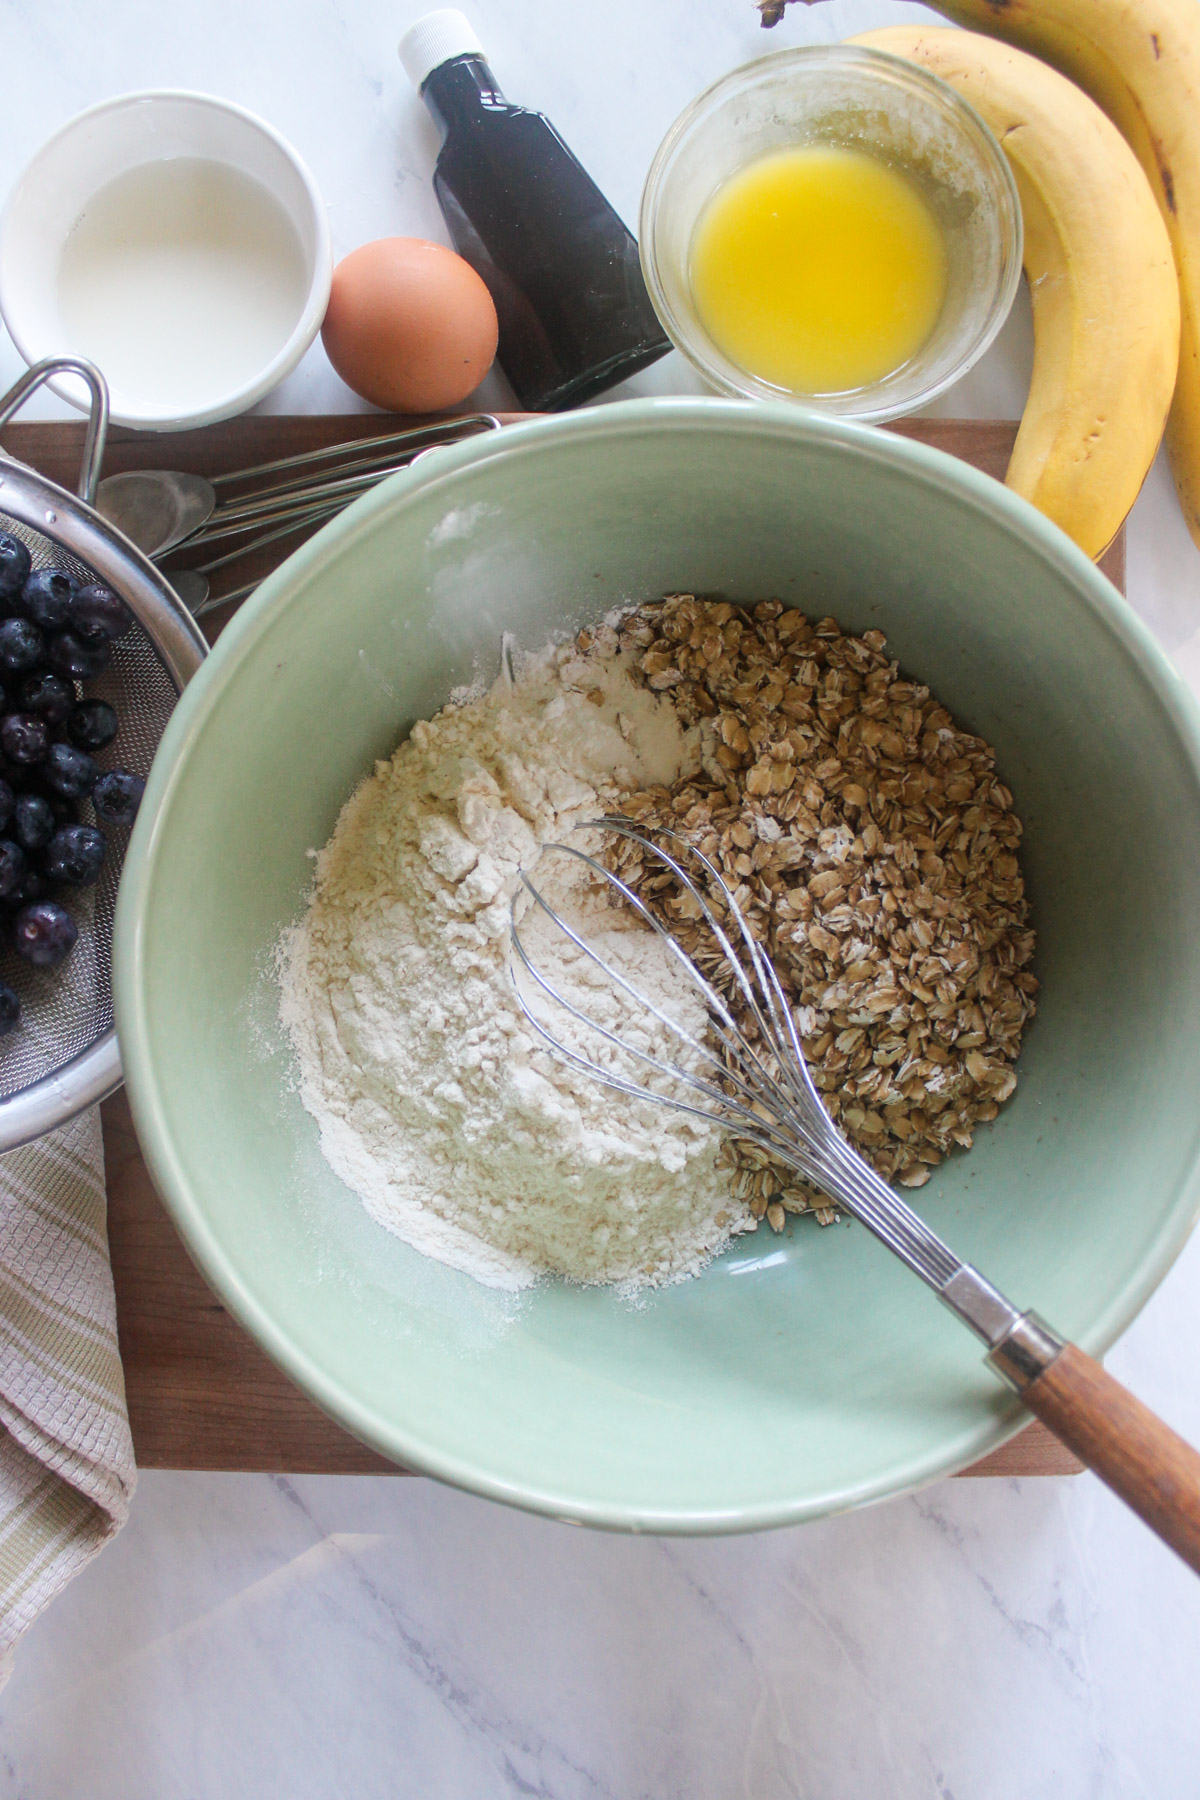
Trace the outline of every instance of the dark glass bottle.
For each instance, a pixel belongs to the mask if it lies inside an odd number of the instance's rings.
[[[553,411],[576,405],[653,363],[672,348],[660,327],[641,274],[636,240],[546,118],[505,100],[481,52],[456,55],[429,70],[419,90],[443,137],[433,183],[456,250],[477,270],[492,294],[499,320],[498,359],[524,409]]]

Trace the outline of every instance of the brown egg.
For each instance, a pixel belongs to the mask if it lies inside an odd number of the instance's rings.
[[[385,410],[419,413],[457,406],[486,376],[497,350],[498,326],[495,307],[483,280],[462,258],[440,244],[416,238],[386,238],[363,245],[346,256],[334,270],[330,300],[321,331],[328,358],[341,378],[359,395]]]

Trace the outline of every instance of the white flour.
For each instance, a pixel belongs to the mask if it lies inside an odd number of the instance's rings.
[[[693,1273],[752,1219],[715,1165],[720,1134],[703,1122],[615,1093],[541,1049],[514,997],[508,963],[510,904],[521,869],[532,870],[543,844],[560,841],[630,787],[671,780],[695,753],[669,703],[632,684],[610,633],[601,632],[598,649],[585,658],[566,647],[527,660],[517,677],[415,726],[408,741],[355,790],[319,860],[309,914],[280,944],[281,1015],[298,1056],[302,1101],[320,1124],[323,1155],[378,1221],[422,1251],[496,1286],[525,1287],[545,1272],[637,1288]],[[585,891],[574,858],[543,857],[536,879],[596,938],[624,950],[623,969],[694,1032],[703,1028],[703,1011],[659,942]],[[559,986],[615,1009],[611,988],[561,935],[531,915],[528,926]],[[644,1046],[675,1062],[679,1048],[663,1026],[642,1027]],[[546,1021],[563,1035],[561,1013]]]

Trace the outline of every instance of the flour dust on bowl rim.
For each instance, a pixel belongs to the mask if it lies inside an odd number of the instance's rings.
[[[379,1228],[323,1161],[276,1019],[272,949],[311,891],[312,861],[355,783],[460,684],[497,672],[502,632],[535,649],[622,604],[681,589],[752,602],[768,596],[888,637],[892,654],[995,751],[1023,821],[1042,990],[1013,1101],[919,1192],[919,1210],[960,1255],[1091,1353],[1103,1352],[1143,1304],[1184,1243],[1200,1198],[1200,933],[1200,731],[1189,695],[1124,601],[1060,532],[994,481],[916,443],[783,407],[699,399],[632,402],[514,427],[443,451],[359,501],[262,585],[186,691],[163,741],[126,863],[115,941],[118,1022],[135,1119],[155,1179],[196,1260],[236,1317],[321,1406],[385,1455],[462,1487],[546,1513],[614,1528],[698,1533],[785,1524],[893,1495],[965,1465],[1017,1430],[1025,1415],[984,1367],[972,1337],[864,1229],[793,1221],[783,1236],[742,1237],[700,1276],[630,1308],[608,1291],[550,1283],[515,1298],[429,1260]]]

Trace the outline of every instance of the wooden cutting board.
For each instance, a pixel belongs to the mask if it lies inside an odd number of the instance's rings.
[[[122,1358],[137,1461],[145,1468],[311,1473],[406,1473],[350,1436],[306,1398],[250,1339],[209,1289],[189,1259],[149,1179],[122,1091],[104,1104],[103,1112],[108,1184],[108,1219]],[[375,416],[257,416],[170,437],[114,431],[104,472],[163,465],[212,475],[414,422]],[[959,456],[1002,478],[1015,433],[1015,422],[909,420],[891,428]],[[65,486],[74,487],[82,441],[81,424],[27,422],[8,427],[4,447]],[[1006,1445],[963,1472],[973,1476],[1067,1475],[1079,1472],[1080,1464],[1036,1421]],[[1100,564],[1116,585],[1124,585],[1123,532]],[[225,614],[212,614],[215,635]]]

